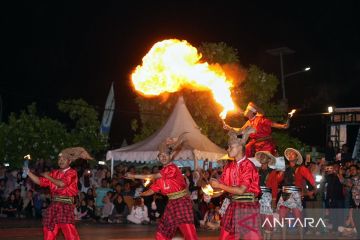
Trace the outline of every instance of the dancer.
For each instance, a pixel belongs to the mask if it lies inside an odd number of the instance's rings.
[[[277,208],[279,212],[279,217],[282,221],[287,215],[290,210],[291,210],[296,220],[297,219],[301,219],[303,206],[302,205],[302,197],[305,193],[309,196],[315,194],[315,191],[307,191],[304,184],[307,180],[312,186],[312,189],[316,189],[315,184],[314,178],[309,169],[302,165],[303,160],[302,156],[299,151],[293,148],[287,148],[284,153],[284,155],[288,160],[289,164],[285,167],[285,172],[279,172],[278,176],[278,180],[279,186],[282,186],[282,193],[278,203]],[[282,238],[285,239],[286,237],[286,227],[282,227]],[[301,226],[299,226],[300,239],[303,239],[303,232]]]
[[[73,148],[67,148],[61,151],[59,155],[58,162],[59,169],[43,173],[41,177],[34,175],[26,166],[23,170],[35,184],[37,184],[44,188],[49,186],[52,200],[43,217],[43,231],[45,240],[51,240],[56,239],[60,228],[61,229],[66,240],[76,240],[80,239],[74,223],[75,218],[74,211],[74,199],[78,192],[78,179],[76,170],[75,170],[70,167],[70,163],[75,160],[80,158],[83,159],[92,159],[92,157],[88,154],[86,150],[81,147],[75,147]]]
[[[260,213],[262,225],[263,233],[263,239],[271,239],[272,231],[273,233],[273,228],[271,224],[273,221],[273,211],[272,206],[276,206],[273,202],[277,201],[272,201],[272,196],[275,195],[276,197],[277,189],[277,185],[275,190],[272,185],[275,174],[276,171],[270,168],[269,165],[275,165],[276,159],[270,152],[266,151],[260,151],[255,153],[255,157],[260,163],[261,165],[259,169],[260,184],[261,192],[261,197],[259,201],[260,205]],[[276,193],[271,194],[275,191]],[[268,220],[270,223],[269,225]]]
[[[257,106],[250,101],[243,115],[249,119],[241,128],[234,128],[224,123],[224,129],[231,130],[235,131],[239,133],[248,127],[254,128],[257,131],[249,136],[250,140],[246,145],[246,157],[254,157],[254,154],[259,151],[269,151],[272,155],[276,156],[277,154],[276,147],[274,142],[271,136],[272,128],[285,129],[289,128],[289,120],[284,124],[275,123],[270,120],[263,115],[263,111]]]
[[[150,196],[157,192],[161,192],[163,194],[168,196],[169,200],[163,215],[160,220],[155,237],[158,240],[169,240],[173,238],[176,233],[177,227],[182,233],[186,240],[194,240],[198,239],[194,223],[194,218],[192,202],[189,195],[185,179],[180,170],[172,161],[179,151],[183,142],[182,138],[183,134],[176,138],[168,138],[160,144],[158,158],[163,167],[159,173],[155,174],[142,175],[136,174],[127,174],[127,177],[141,179],[155,179],[155,182],[150,187],[150,189],[140,194],[142,196]]]
[[[231,202],[227,208],[225,213],[221,221],[221,230],[219,239],[261,239],[261,236],[259,228],[260,223],[259,214],[259,203],[257,198],[260,194],[259,179],[259,175],[255,166],[245,155],[245,144],[249,134],[255,131],[251,128],[247,128],[243,132],[243,137],[239,139],[235,131],[229,131],[229,139],[227,152],[229,157],[234,159],[225,166],[222,174],[219,180],[211,179],[210,182],[211,186],[216,189],[220,189],[230,194],[231,198]]]

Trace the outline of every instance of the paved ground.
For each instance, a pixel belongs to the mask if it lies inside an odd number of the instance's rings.
[[[121,224],[103,224],[84,222],[76,224],[82,240],[122,240],[129,239],[127,240],[138,239],[147,240],[154,239],[154,235],[156,226],[150,225],[145,226],[141,225]],[[12,220],[4,219],[0,219],[0,239],[3,240],[24,239],[29,240],[37,240],[42,238],[41,222],[38,220],[30,220],[16,219]],[[200,240],[213,240],[218,239],[219,231],[211,231],[200,229],[197,231]],[[304,235],[304,239],[357,239],[355,238],[345,237],[333,235],[326,233],[317,236],[315,235]],[[295,231],[289,234],[287,239],[298,239],[299,237]],[[274,239],[280,239],[280,233],[275,233],[273,240]],[[62,236],[57,239],[64,240]],[[176,239],[181,239],[180,236]]]

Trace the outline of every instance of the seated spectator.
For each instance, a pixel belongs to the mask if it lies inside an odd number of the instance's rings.
[[[94,192],[92,188],[88,188],[88,189],[85,196],[86,201],[91,200],[95,201]]]
[[[87,202],[87,215],[85,217],[86,219],[90,219],[94,221],[96,221],[100,218],[96,215],[96,208],[94,200],[90,199]]]
[[[85,199],[84,199],[80,201],[80,206],[78,207],[79,217],[80,215],[80,220],[83,220],[88,219],[88,212],[87,203]]]
[[[127,205],[124,200],[123,196],[120,194],[119,193],[113,203],[114,205],[114,209],[111,216],[110,217],[111,222],[122,223],[126,222],[126,218],[129,213],[129,210]]]
[[[7,215],[8,218],[14,218],[18,216],[18,213],[19,205],[15,198],[15,194],[13,193],[11,193],[8,198],[4,205],[3,212],[3,213]]]
[[[114,205],[111,201],[109,195],[107,195],[103,198],[103,202],[104,204],[101,213],[101,221],[106,222],[108,222],[110,215],[112,215],[113,209],[114,209]]]
[[[204,218],[201,222],[201,225],[211,230],[216,230],[220,228],[221,215],[219,214],[220,207],[216,207],[212,204],[209,205],[209,209],[205,214]]]
[[[151,207],[149,216],[151,221],[154,222],[155,222],[160,219],[164,212],[166,204],[166,200],[164,198],[161,194],[155,194],[151,197],[153,197],[153,199],[151,203]]]
[[[123,196],[122,195],[122,186],[120,184],[116,184],[114,188],[114,191],[113,196],[111,200],[114,202],[119,195]]]
[[[95,185],[96,187],[97,183],[94,178],[93,175],[92,171],[89,169],[85,169],[82,175],[79,179],[79,182],[81,185],[80,191],[83,192],[87,192],[89,188],[90,188]]]
[[[99,187],[95,189],[95,196],[96,196],[95,200],[95,204],[97,209],[96,210],[100,212],[97,212],[97,215],[101,215],[101,210],[104,206],[104,202],[103,200],[107,193],[112,191],[112,189],[110,188],[108,188],[108,184],[106,180],[107,179],[102,179],[101,183],[101,187]]]
[[[148,210],[144,203],[143,199],[140,197],[135,199],[135,203],[131,210],[131,213],[127,216],[127,220],[132,223],[139,224],[149,224],[150,222],[150,220],[148,216]]]
[[[124,189],[122,190],[122,194],[125,198],[125,196],[129,196],[133,198],[135,193],[135,192],[131,187],[131,185],[129,181],[127,181],[124,185]]]
[[[41,194],[36,192],[35,193],[33,199],[35,213],[35,217],[37,218],[41,218],[42,217],[42,213],[43,199],[41,198]]]
[[[21,217],[28,218],[33,218],[35,215],[35,208],[33,196],[33,192],[32,190],[28,190],[25,197],[22,199],[21,210]]]

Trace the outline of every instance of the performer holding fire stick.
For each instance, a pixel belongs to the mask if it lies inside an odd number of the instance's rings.
[[[76,147],[72,148],[66,148],[60,152],[58,160],[58,165],[60,169],[49,172],[42,173],[40,178],[30,171],[28,167],[24,166],[23,170],[33,182],[43,187],[49,187],[51,195],[52,201],[47,209],[43,219],[43,231],[45,240],[51,240],[56,239],[59,229],[61,229],[64,235],[65,239],[71,239],[76,240],[80,239],[78,233],[74,224],[75,220],[74,209],[74,198],[78,193],[78,179],[76,170],[75,170],[70,167],[70,163],[75,160],[80,158],[83,159],[92,159],[92,157],[88,154],[86,150],[81,147]]]
[[[307,191],[304,183],[307,181],[312,187],[312,189],[316,189],[315,182],[314,178],[309,169],[302,164],[303,160],[301,153],[297,150],[293,148],[288,148],[284,151],[284,155],[288,160],[288,164],[286,167],[284,172],[280,172],[276,178],[278,186],[282,187],[282,191],[281,196],[277,205],[280,220],[286,217],[289,211],[291,211],[296,219],[301,219],[303,206],[302,205],[302,198],[305,194],[311,197],[315,194],[315,191]],[[282,239],[286,239],[286,226],[282,228]],[[303,232],[301,227],[299,226],[300,239],[303,239]]]
[[[219,180],[214,179],[210,179],[210,183],[213,188],[220,189],[230,194],[231,198],[230,203],[226,210],[226,212],[221,220],[221,230],[219,239],[246,239],[261,239],[261,235],[259,229],[260,225],[259,206],[258,197],[260,193],[259,178],[258,172],[255,166],[245,155],[245,144],[249,134],[255,131],[251,128],[247,128],[243,132],[243,137],[239,139],[235,131],[229,131],[229,137],[227,153],[229,157],[235,159],[225,166],[222,174]]]
[[[183,134],[176,138],[168,138],[160,144],[158,158],[163,166],[159,174],[154,174],[143,175],[137,174],[126,174],[126,177],[130,178],[145,179],[156,179],[154,183],[150,186],[150,189],[140,194],[140,196],[148,196],[152,195],[156,192],[160,192],[163,194],[168,196],[169,200],[158,226],[155,238],[158,240],[169,240],[173,238],[176,233],[177,227],[182,233],[186,240],[198,240],[194,223],[194,217],[192,203],[188,191],[186,182],[180,170],[172,161],[181,148]]]
[[[275,123],[270,120],[263,115],[263,111],[257,106],[253,102],[249,102],[243,116],[248,117],[248,121],[240,128],[234,128],[228,125],[224,121],[224,129],[229,130],[233,130],[239,133],[248,127],[255,128],[256,132],[250,135],[250,140],[246,146],[246,157],[254,157],[255,153],[259,151],[269,151],[272,155],[277,156],[276,147],[271,136],[272,129],[270,128],[286,129],[289,127],[291,115],[288,119],[284,124]]]
[[[258,170],[259,172],[260,181],[261,197],[259,201],[260,205],[260,210],[261,222],[263,223],[267,221],[273,222],[273,207],[276,203],[277,187],[278,189],[277,183],[274,179],[276,176],[276,171],[270,168],[270,165],[274,166],[276,163],[276,159],[270,152],[264,151],[260,151],[255,153],[255,158],[259,161],[261,165]],[[265,223],[267,224],[262,224],[263,238],[265,240],[271,239],[273,228],[271,224]]]

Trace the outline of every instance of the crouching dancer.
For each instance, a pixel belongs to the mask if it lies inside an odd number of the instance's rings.
[[[159,149],[158,159],[163,166],[159,174],[142,175],[134,174],[127,174],[127,177],[141,179],[155,179],[155,182],[150,187],[150,189],[140,194],[142,196],[150,196],[156,192],[160,192],[163,194],[168,196],[169,200],[162,217],[157,228],[156,237],[157,240],[169,240],[173,238],[178,227],[186,240],[198,240],[194,223],[194,218],[192,202],[189,195],[186,182],[180,170],[172,161],[181,148],[183,134],[178,138],[167,138],[164,142],[160,144]]]
[[[78,181],[77,172],[70,167],[70,163],[78,158],[85,159],[92,159],[85,149],[78,147],[73,148],[68,148],[61,151],[58,158],[58,164],[59,168],[60,169],[42,173],[40,178],[34,174],[27,168],[23,169],[28,175],[31,180],[42,187],[49,187],[52,200],[43,217],[43,231],[45,240],[51,240],[56,239],[60,228],[61,229],[66,240],[76,240],[80,239],[74,223],[75,219],[74,210],[74,198],[78,193]]]
[[[261,234],[259,229],[260,225],[259,207],[259,203],[257,198],[260,193],[259,178],[258,172],[255,166],[245,155],[245,146],[248,135],[255,130],[251,128],[247,128],[243,132],[242,138],[238,138],[237,134],[233,131],[229,132],[229,139],[227,152],[229,157],[234,159],[225,166],[219,181],[211,178],[210,183],[213,188],[221,189],[230,194],[231,202],[227,208],[224,216],[221,221],[221,230],[219,239],[225,240],[232,239],[261,239]]]

